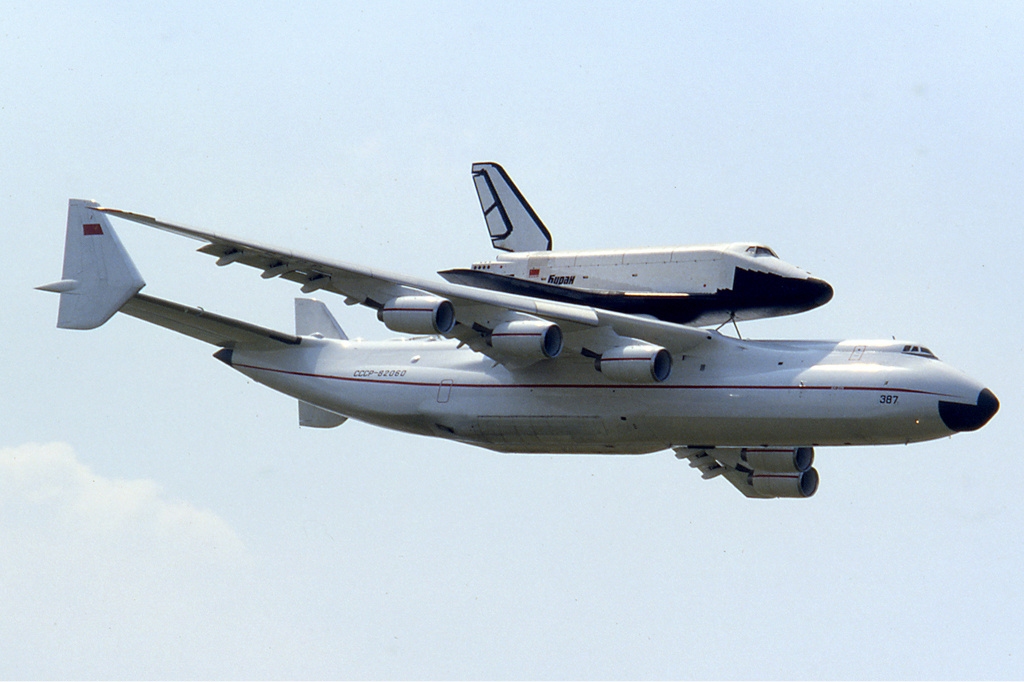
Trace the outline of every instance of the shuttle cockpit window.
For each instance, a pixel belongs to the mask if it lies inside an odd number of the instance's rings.
[[[747,253],[759,258],[763,256],[777,258],[779,257],[769,248],[765,246],[751,246],[746,249]]]

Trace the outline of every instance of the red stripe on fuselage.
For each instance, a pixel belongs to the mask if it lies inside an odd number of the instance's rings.
[[[760,385],[681,385],[617,383],[613,384],[554,384],[458,383],[451,383],[452,388],[477,388],[494,389],[498,388],[561,389],[646,389],[664,390],[668,389],[689,390],[768,390],[861,391],[927,395],[942,397],[956,397],[950,394],[914,389],[886,387],[869,387],[853,386],[845,387],[823,386],[782,386]],[[233,363],[231,367],[312,378],[341,381],[412,386],[427,386],[436,387],[440,381],[404,381],[392,379],[345,377],[310,373]]]

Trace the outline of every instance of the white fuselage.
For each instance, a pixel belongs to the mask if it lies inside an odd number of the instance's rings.
[[[277,351],[235,351],[229,364],[256,381],[307,402],[368,423],[419,434],[444,437],[500,451],[559,453],[646,453],[674,446],[790,446],[891,444],[929,440],[954,433],[939,416],[939,400],[973,405],[983,386],[936,359],[903,352],[907,345],[899,342],[746,341],[722,337],[706,351],[675,357],[670,379],[660,384],[612,383],[585,358],[544,361],[525,369],[511,370],[450,340],[432,337],[378,341],[341,341],[303,337],[301,345]]]
[[[778,258],[768,247],[745,243],[716,245],[626,250],[516,252],[497,256],[497,260],[474,263],[471,269],[443,270],[439,274],[452,283],[656,318],[674,323],[698,326],[792,314],[815,308],[828,302],[834,293],[828,283]]]
[[[765,247],[746,243],[617,250],[551,251],[500,253],[496,260],[473,263],[472,270],[543,283],[591,290],[637,292],[712,294],[719,290],[733,288],[735,270],[739,268],[797,279],[808,279],[808,273],[779,259]]]

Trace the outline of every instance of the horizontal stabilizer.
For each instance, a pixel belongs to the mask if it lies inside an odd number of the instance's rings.
[[[60,300],[57,327],[69,329],[93,329],[103,324],[146,284],[104,214],[95,210],[100,205],[92,201],[72,199],[69,204],[62,277],[60,281],[38,287],[39,290],[60,293]]]
[[[124,305],[121,312],[211,344],[225,348],[243,347],[255,350],[271,350],[301,343],[298,337],[208,312],[200,308],[195,308],[138,293]]]

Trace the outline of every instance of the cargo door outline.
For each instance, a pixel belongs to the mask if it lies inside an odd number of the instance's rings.
[[[449,379],[445,379],[440,382],[436,398],[438,403],[446,403],[449,401],[453,385],[453,381]]]

